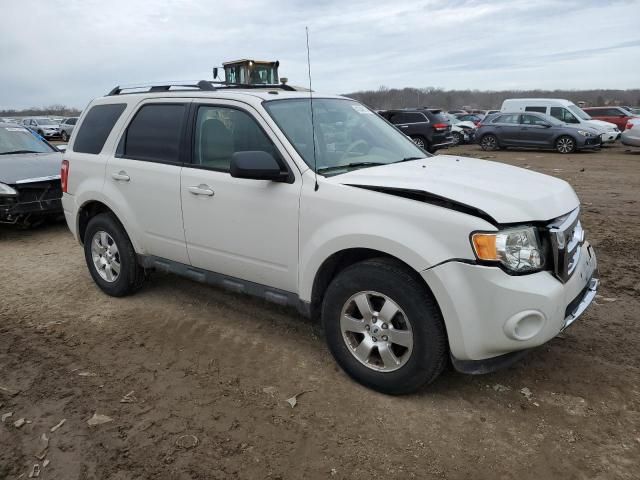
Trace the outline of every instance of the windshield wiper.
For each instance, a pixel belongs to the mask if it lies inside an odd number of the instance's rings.
[[[400,160],[391,163],[399,163],[423,159],[427,157],[407,157]]]
[[[35,153],[41,153],[39,152],[28,150],[15,150],[17,151],[12,151],[4,152],[0,153],[0,155],[18,154]]]
[[[352,163],[341,165],[332,166],[319,168],[318,171],[319,173],[331,171],[338,170],[353,168],[376,166],[387,165],[387,163],[375,162],[352,162]]]

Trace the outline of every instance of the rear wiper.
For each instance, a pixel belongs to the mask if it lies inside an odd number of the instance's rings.
[[[15,150],[17,151],[2,152],[0,155],[18,154],[33,153],[39,153],[39,152],[28,150]]]
[[[362,167],[375,166],[387,165],[387,163],[373,162],[355,162],[347,164],[320,168],[318,170],[319,173],[337,170]]]

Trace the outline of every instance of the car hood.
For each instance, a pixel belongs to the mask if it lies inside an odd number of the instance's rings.
[[[472,122],[468,121],[461,121],[456,124],[455,125],[462,128],[463,127],[474,129],[478,127]]]
[[[360,169],[327,178],[330,182],[371,189],[397,195],[404,191],[425,193],[448,200],[485,214],[498,223],[514,223],[552,220],[567,213],[578,207],[579,201],[572,187],[561,179],[501,163],[448,155],[438,155],[433,157],[407,162]]]
[[[31,154],[0,155],[0,182],[7,184],[14,184],[22,182],[32,179],[40,179],[44,177],[48,177],[59,176],[62,162],[62,153],[52,152],[51,153]]]
[[[603,132],[607,132],[613,129],[615,129],[618,127],[614,124],[609,122],[599,120],[591,119],[591,120],[584,121],[587,125],[598,130],[599,131]]]

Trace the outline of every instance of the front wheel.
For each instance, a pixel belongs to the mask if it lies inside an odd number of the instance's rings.
[[[335,359],[348,375],[364,385],[381,392],[391,394],[404,394],[412,392],[436,379],[445,367],[447,356],[447,341],[443,321],[435,300],[425,286],[419,282],[408,268],[391,260],[381,258],[360,262],[345,269],[333,280],[327,290],[322,307],[322,317],[327,343]]]
[[[453,146],[455,146],[459,145],[463,143],[463,139],[462,135],[458,132],[452,132]]]
[[[576,141],[571,137],[566,135],[560,137],[556,140],[556,144],[555,146],[557,151],[562,154],[566,154],[574,152],[576,149]]]
[[[66,131],[63,131],[61,134],[61,139],[66,142],[67,141],[69,140],[69,136]]]
[[[499,145],[498,140],[496,136],[492,134],[486,134],[481,138],[480,145],[483,150],[488,151],[493,151],[498,149]]]
[[[86,262],[93,280],[108,295],[119,297],[127,295],[133,292],[141,285],[144,278],[144,270],[139,266],[134,248],[124,229],[120,223],[113,215],[105,213],[94,216],[89,222],[84,237],[84,249]]]

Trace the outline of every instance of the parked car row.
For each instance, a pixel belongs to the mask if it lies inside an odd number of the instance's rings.
[[[60,150],[50,144],[25,127],[12,123],[0,123],[0,223],[32,225],[50,216],[62,216],[61,196],[60,167],[63,158]]]

